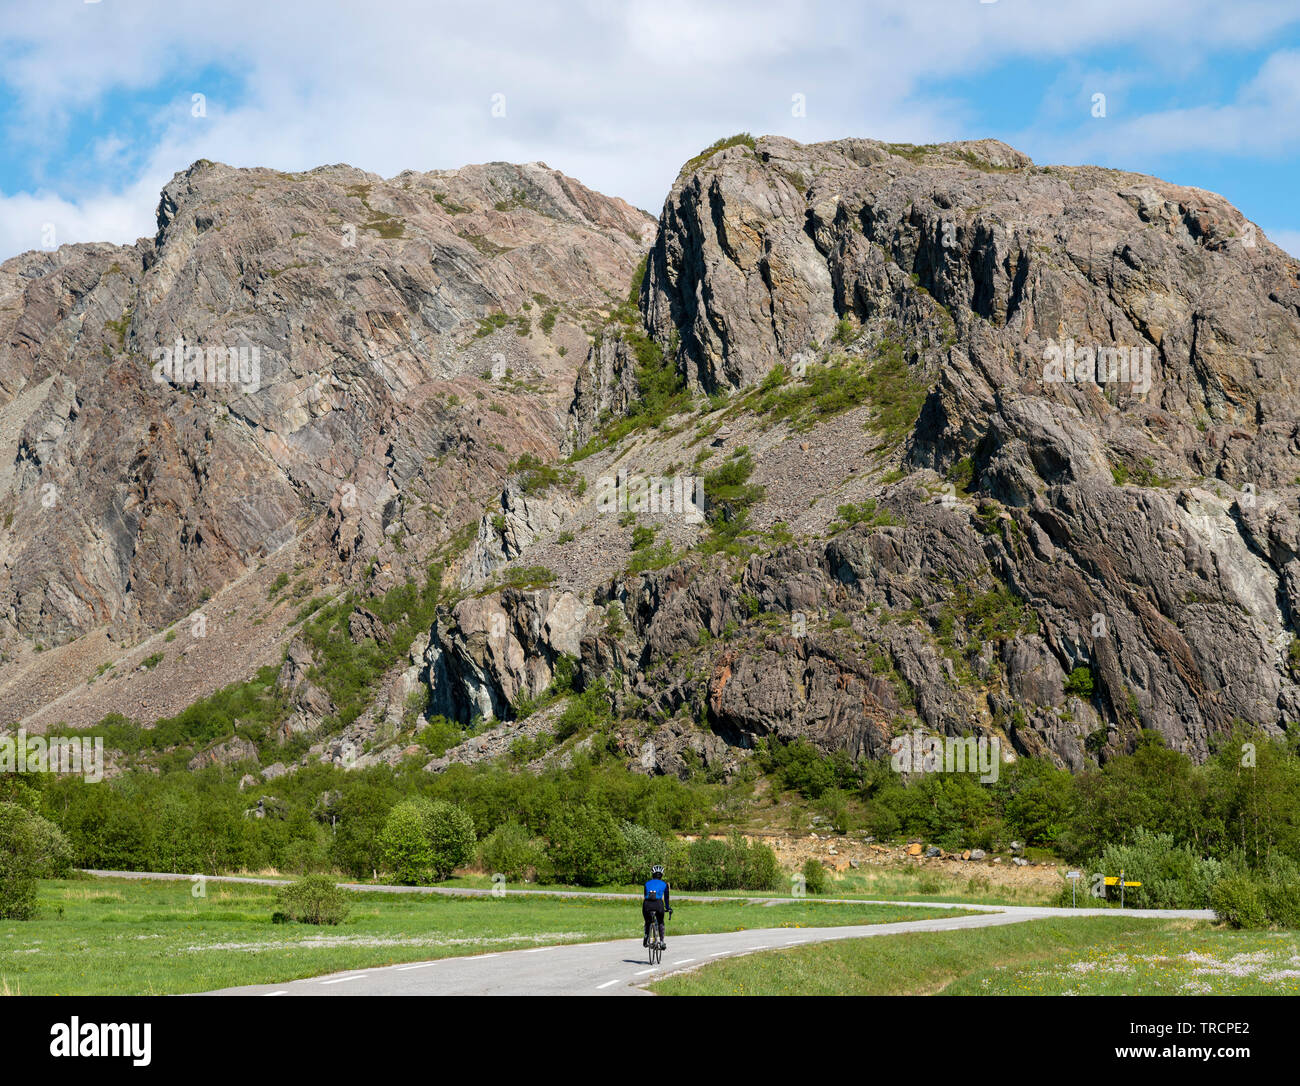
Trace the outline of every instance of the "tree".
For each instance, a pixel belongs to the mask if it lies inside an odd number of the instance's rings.
[[[36,916],[36,879],[44,877],[57,877],[67,873],[71,851],[61,831],[46,819],[13,803],[0,802],[0,919],[26,920]]]
[[[446,801],[438,800],[432,802],[425,814],[425,823],[430,845],[435,879],[441,880],[450,876],[456,868],[470,862],[475,853],[476,837],[474,823],[470,815],[458,805]]]
[[[547,855],[554,868],[556,880],[586,886],[616,884],[626,870],[626,844],[617,822],[607,813],[580,804],[572,807],[563,808],[550,818],[545,832],[548,839]]]
[[[461,807],[443,800],[431,801],[422,797],[416,797],[397,804],[390,813],[379,836],[379,846],[385,868],[393,873],[399,882],[407,885],[422,884],[442,880],[473,857],[476,841],[473,820]]]
[[[1080,860],[1098,853],[1109,844],[1130,840],[1138,828],[1172,835],[1175,841],[1189,843],[1204,851],[1206,826],[1204,816],[1207,789],[1205,778],[1187,757],[1166,747],[1156,732],[1144,731],[1133,754],[1115,757],[1099,770],[1085,772],[1074,782],[1078,804],[1068,832],[1061,837],[1060,845],[1067,858]]]
[[[349,783],[330,812],[337,817],[330,848],[331,860],[353,877],[367,877],[379,866],[386,865],[380,846],[381,834],[396,797],[396,790],[387,782],[380,780],[363,780]]]
[[[1052,846],[1060,838],[1070,817],[1074,801],[1074,782],[1068,770],[1057,769],[1044,760],[1022,758],[1004,768],[994,789],[1004,807],[1004,818],[1011,833],[1029,844]]]
[[[426,826],[427,809],[432,805],[428,800],[419,797],[396,804],[390,812],[378,837],[378,843],[383,865],[400,884],[417,885],[433,881],[433,851]]]

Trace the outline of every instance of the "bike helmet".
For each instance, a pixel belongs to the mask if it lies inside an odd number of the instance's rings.
[[[652,877],[661,878],[664,874],[664,866],[657,864],[653,866],[651,871]]]

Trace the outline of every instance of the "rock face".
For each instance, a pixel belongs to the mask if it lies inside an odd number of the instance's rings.
[[[278,679],[289,708],[275,739],[312,732],[312,755],[348,767],[413,758],[409,718],[500,719],[500,727],[452,750],[431,768],[534,746],[550,718],[515,727],[520,700],[542,696],[567,657],[579,691],[603,681],[615,718],[601,742],[643,772],[730,774],[762,738],[807,739],[824,750],[880,758],[902,730],[999,738],[1006,756],[1039,755],[1076,770],[1130,746],[1144,727],[1196,758],[1237,719],[1277,732],[1300,715],[1300,378],[1300,268],[1218,196],[1115,170],[1040,166],[995,140],[917,147],[854,139],[811,145],[761,137],[692,161],[672,187],[659,224],[540,165],[493,165],[383,179],[341,166],[293,176],[198,163],[164,190],[157,236],[127,248],[87,244],[0,264],[0,641],[57,643],[90,630],[158,630],[292,541],[345,585],[389,586],[418,575],[461,526],[442,612],[339,735],[320,732],[333,708],[292,632]],[[704,477],[711,518],[600,505],[611,480]],[[150,366],[176,339],[225,350],[222,381]],[[392,646],[388,629],[363,599],[346,624],[352,640]],[[649,246],[634,322],[626,287]],[[562,452],[575,454],[550,483],[538,467]],[[215,747],[201,758],[245,757],[247,750]]]
[[[587,340],[581,324],[608,309],[610,292],[623,294],[652,224],[642,212],[591,191],[540,163],[518,166],[500,163],[384,179],[343,165],[290,175],[262,169],[238,170],[203,161],[173,179],[161,194],[157,235],[129,247],[81,245],[21,256],[0,265],[0,640],[28,639],[55,645],[104,625],[129,636],[177,618],[290,539],[309,531],[346,567],[377,559],[399,577],[424,557],[392,544],[394,535],[432,544],[472,516],[519,452],[552,457],[563,439],[562,416]]]
[[[590,586],[596,604],[616,603],[632,621],[627,636],[584,639],[583,672],[626,675],[625,691],[662,718],[687,711],[737,747],[768,734],[878,756],[902,718],[954,735],[974,729],[1076,769],[1129,743],[1142,726],[1195,757],[1206,755],[1212,735],[1243,718],[1277,731],[1300,712],[1300,695],[1288,654],[1297,630],[1296,480],[1300,478],[1300,267],[1218,196],[1102,168],[1042,168],[995,140],[917,148],[856,139],[809,146],[766,138],[725,148],[681,174],[667,199],[639,301],[648,331],[695,390],[795,389],[809,366],[835,359],[865,366],[893,350],[907,368],[890,379],[922,388],[920,412],[889,433],[881,414],[897,390],[878,380],[862,402],[869,427],[878,433],[867,492],[890,513],[892,524],[835,530],[829,542],[800,541],[748,561],[738,576],[691,559],[663,570]],[[569,448],[582,447],[603,415],[635,400],[627,345],[618,339],[590,355],[570,415]],[[803,469],[792,455],[767,475],[769,497],[755,522],[786,521],[800,512],[770,493]],[[820,455],[815,440],[799,443],[807,462]]]
[[[464,575],[465,583],[486,579],[501,565],[519,556],[542,535],[556,530],[576,508],[577,501],[565,493],[529,493],[515,480],[511,480],[501,492],[498,511],[486,512],[480,521],[472,555],[467,563]]]
[[[1300,268],[1220,197],[1131,174],[1093,168],[1036,168],[1026,157],[991,140],[912,149],[853,139],[806,147],[778,138],[723,150],[677,182],[667,200],[643,295],[648,324],[662,344],[678,331],[679,363],[691,382],[705,389],[752,384],[823,342],[838,320],[917,345],[909,361],[931,390],[904,450],[904,467],[946,471],[969,463],[968,491],[996,532],[972,532],[967,500],[928,524],[920,547],[955,547],[933,570],[958,582],[981,551],[997,579],[1032,605],[1040,633],[1003,646],[1012,704],[1063,707],[1062,675],[1088,666],[1099,688],[1097,705],[1107,726],[1140,721],[1194,754],[1204,754],[1209,735],[1239,717],[1277,727],[1300,711],[1286,656],[1297,627],[1295,521],[1300,442]],[[1083,751],[1063,735],[1044,736],[1059,753],[1079,761]],[[910,525],[919,518],[911,502],[898,510]]]
[[[577,374],[574,397],[570,407],[569,425],[565,443],[565,452],[571,453],[586,444],[596,432],[602,418],[610,416],[618,417],[626,415],[638,398],[634,356],[625,338],[615,332],[597,338]]]
[[[522,697],[535,697],[549,688],[560,656],[579,657],[590,608],[571,592],[506,590],[497,595],[472,597],[462,601],[434,628],[424,659],[432,694],[428,711],[465,723],[477,718],[498,720],[512,715],[511,706]]]

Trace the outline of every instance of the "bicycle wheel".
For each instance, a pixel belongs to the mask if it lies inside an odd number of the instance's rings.
[[[650,927],[650,942],[649,964],[653,966],[657,965],[661,962],[662,953],[659,948],[657,924],[652,923]]]

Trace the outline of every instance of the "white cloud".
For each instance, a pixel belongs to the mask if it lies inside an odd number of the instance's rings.
[[[1083,0],[1067,5],[923,0],[873,9],[823,0],[667,0],[626,5],[498,0],[489,7],[404,0],[360,6],[352,0],[141,0],[18,6],[0,27],[0,72],[22,106],[24,122],[6,141],[35,159],[34,176],[57,177],[68,119],[116,92],[184,84],[174,108],[157,119],[147,147],[125,146],[114,116],[106,116],[89,160],[122,180],[84,192],[47,182],[57,196],[0,196],[0,256],[40,243],[38,217],[47,213],[64,224],[59,240],[130,240],[150,231],[158,187],[196,158],[293,170],[342,161],[385,175],[489,160],[544,161],[591,186],[657,212],[680,163],[717,137],[743,129],[814,140],[856,135],[921,142],[963,135],[968,105],[933,95],[927,80],[983,70],[1013,57],[1065,58],[1102,44],[1150,48],[1157,61],[1189,63],[1208,48],[1261,43],[1294,15],[1290,0],[1147,0]],[[233,72],[242,82],[240,102],[228,102],[196,74],[213,68]],[[1289,92],[1291,70],[1280,64],[1258,80],[1257,93],[1272,102]],[[189,94],[207,94],[208,117],[189,117]],[[506,117],[491,117],[491,95],[506,95]],[[807,117],[790,115],[794,93],[806,95]]]
[[[1294,256],[1300,259],[1300,229],[1284,229],[1266,230],[1264,232],[1268,239],[1276,245]]]
[[[146,182],[139,182],[123,192],[92,194],[74,202],[51,193],[0,195],[0,259],[33,249],[53,248],[63,244],[94,241],[130,242],[141,236],[153,234],[153,210],[157,202],[158,186],[151,186]]]
[[[1153,155],[1198,152],[1270,156],[1294,152],[1300,148],[1300,51],[1282,49],[1268,57],[1254,78],[1244,85],[1232,102],[1150,112],[1127,118],[1112,108],[1106,119],[1091,122],[1068,137],[1044,136],[1039,142],[1067,161],[1078,162],[1106,156],[1111,160],[1127,155]]]

